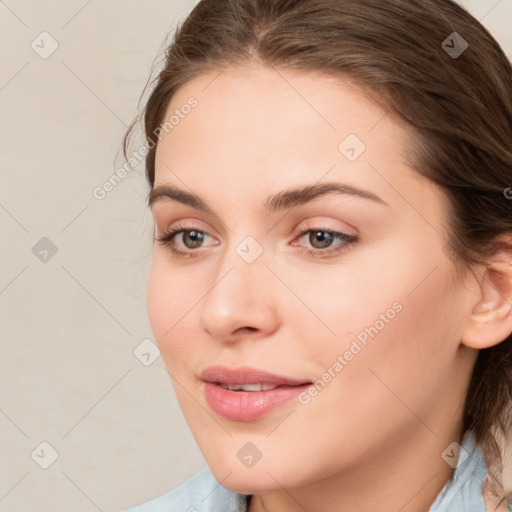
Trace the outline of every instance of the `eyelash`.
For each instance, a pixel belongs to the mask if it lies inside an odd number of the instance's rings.
[[[358,237],[340,232],[318,227],[314,227],[303,230],[296,234],[292,245],[299,247],[302,252],[311,257],[318,258],[326,258],[340,253],[350,249],[355,244],[359,241]],[[161,235],[157,236],[155,240],[164,247],[169,249],[174,256],[181,258],[188,258],[196,256],[197,249],[193,249],[185,251],[177,248],[172,245],[175,237],[181,233],[195,231],[208,236],[206,232],[191,226],[186,227],[178,225],[168,230]],[[320,232],[327,233],[333,236],[335,240],[341,240],[345,243],[324,249],[313,249],[301,246],[294,242],[296,239],[300,239],[305,235],[312,232]]]

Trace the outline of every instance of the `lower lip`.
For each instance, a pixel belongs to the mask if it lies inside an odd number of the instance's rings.
[[[303,391],[312,385],[306,384],[298,386],[280,387],[265,391],[256,391],[252,392],[242,391],[233,391],[222,388],[220,385],[209,382],[204,382],[204,391],[207,402],[211,409],[221,416],[233,421],[242,421],[247,422],[256,420],[264,416],[277,407],[295,398]]]

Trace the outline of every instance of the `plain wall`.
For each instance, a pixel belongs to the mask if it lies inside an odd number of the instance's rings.
[[[192,0],[94,1],[11,0],[0,3],[0,37],[2,41],[2,64],[0,68],[0,168],[2,173],[0,195],[1,250],[0,285],[1,331],[0,390],[0,511],[115,511],[165,493],[196,471],[204,463],[173,395],[170,379],[160,357],[147,367],[133,353],[143,340],[152,339],[146,308],[146,283],[151,260],[152,223],[145,202],[147,192],[142,163],[101,200],[94,197],[93,190],[105,183],[123,162],[118,154],[122,135],[137,111],[137,101],[168,32],[193,6]],[[512,0],[472,0],[464,3],[489,29],[512,56]],[[53,449],[59,455],[47,469],[42,469],[52,461]],[[57,42],[58,47],[51,56],[46,55]],[[146,344],[138,350],[147,352]]]

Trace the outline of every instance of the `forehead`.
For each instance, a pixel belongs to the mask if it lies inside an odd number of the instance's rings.
[[[402,160],[402,126],[385,111],[366,96],[363,91],[348,80],[310,72],[303,72],[251,65],[250,67],[229,67],[198,76],[181,87],[172,98],[164,117],[164,122],[174,117],[175,121],[169,132],[164,134],[157,148],[156,166],[164,159],[172,156],[174,162],[193,159],[200,155],[190,151],[190,141],[206,155],[215,155],[223,160],[221,153],[232,162],[239,157],[255,164],[265,159],[279,160],[285,156],[290,160],[309,160],[316,153],[316,160],[333,162],[337,160],[347,165],[354,154],[340,154],[340,144],[347,139],[347,151],[356,143],[355,154],[367,149],[377,149],[393,140],[393,146],[387,150],[388,159],[395,157]],[[187,105],[192,97],[197,105],[191,110]]]
[[[198,191],[202,197],[209,194],[227,202],[239,197],[249,200],[257,196],[259,201],[277,191],[295,186],[334,180],[373,191],[390,204],[413,203],[417,209],[431,208],[432,197],[425,190],[431,188],[431,193],[439,194],[432,184],[409,167],[405,154],[409,133],[402,123],[369,98],[362,89],[349,80],[319,73],[303,72],[258,66],[242,67],[229,67],[198,76],[178,89],[168,106],[164,119],[179,116],[179,121],[168,133],[164,133],[157,147],[155,163],[155,185],[169,183]],[[183,108],[192,98],[197,102],[193,109]]]
[[[197,99],[198,104],[192,113],[196,119],[195,128],[205,127],[211,130],[213,125],[220,134],[230,130],[240,137],[249,132],[253,136],[272,133],[272,141],[299,140],[306,135],[310,141],[316,132],[318,138],[322,138],[327,134],[338,136],[348,130],[362,134],[374,127],[388,112],[371,100],[363,91],[348,78],[331,76],[326,74],[253,65],[247,66],[230,66],[198,76],[178,89],[167,108],[166,120],[192,97]],[[235,131],[245,127],[243,132]]]

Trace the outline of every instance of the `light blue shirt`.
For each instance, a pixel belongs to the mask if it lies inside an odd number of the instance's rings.
[[[123,512],[247,512],[248,495],[237,494],[221,486],[216,480],[208,467],[204,467],[191,477],[173,490],[157,498],[138,506],[128,509]],[[482,494],[483,481],[487,473],[487,466],[481,448],[475,444],[472,433],[468,433],[464,438],[460,457],[461,463],[455,470],[453,476],[446,484],[430,508],[428,512],[485,512],[486,510]],[[467,458],[462,462],[463,449],[467,454]]]

